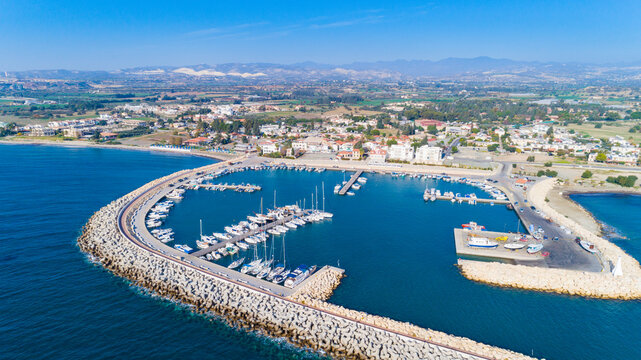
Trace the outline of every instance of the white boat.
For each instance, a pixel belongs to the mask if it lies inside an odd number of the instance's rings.
[[[278,231],[272,228],[273,229],[269,229],[266,231],[270,234],[274,235],[278,235],[282,234]]]
[[[354,192],[348,191],[346,194],[349,196],[353,196],[356,194]]]
[[[203,249],[204,249],[210,246],[210,244],[206,242],[198,240],[196,242],[198,248]]]
[[[212,254],[212,256],[214,260],[218,260],[222,258],[221,254],[219,252],[215,251]]]
[[[527,245],[524,243],[508,243],[504,245],[504,248],[511,250],[516,250],[524,248]]]
[[[482,237],[471,237],[468,242],[468,246],[470,247],[483,248],[495,248],[498,246],[498,242],[490,240],[486,238]]]
[[[358,190],[361,188],[361,185],[357,183],[354,183],[352,186],[353,189]]]
[[[356,180],[360,183],[363,184],[367,182],[367,178],[363,177],[360,177]]]
[[[543,248],[543,244],[539,243],[535,244],[532,244],[528,245],[527,250],[528,253],[530,254],[534,254],[542,250]]]
[[[228,266],[229,269],[234,269],[238,268],[244,261],[245,259],[244,257],[234,261],[230,264]]]
[[[334,187],[334,194],[338,194],[341,188],[341,186],[342,185],[338,184]]]
[[[580,240],[580,242],[579,243],[582,248],[591,253],[596,253],[597,251],[597,249],[593,243],[584,240]]]
[[[295,229],[299,226],[292,221],[285,223],[285,227],[286,226],[292,229]]]
[[[248,250],[249,249],[249,245],[246,243],[242,241],[240,241],[236,243],[236,247],[237,246],[242,249],[244,250]]]

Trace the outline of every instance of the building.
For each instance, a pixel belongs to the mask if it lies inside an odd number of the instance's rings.
[[[30,130],[29,136],[35,136],[39,137],[48,136],[54,136],[55,134],[55,130],[47,127],[35,127]]]
[[[263,154],[267,154],[276,153],[281,151],[281,147],[280,144],[278,144],[272,141],[266,140],[259,142],[258,145],[261,149],[263,153]]]
[[[356,149],[349,151],[339,151],[337,154],[337,158],[344,160],[359,160],[361,157],[360,150]]]
[[[414,158],[414,148],[408,144],[394,144],[389,147],[388,156],[389,160],[406,161],[412,161]]]
[[[370,162],[375,163],[383,163],[386,161],[387,157],[387,151],[384,149],[379,148],[371,150],[368,154],[368,158]]]
[[[441,147],[437,147],[425,145],[418,148],[416,152],[415,161],[416,163],[425,164],[437,164],[441,163],[442,151]]]
[[[206,137],[195,137],[197,138],[190,139],[186,141],[185,140],[185,145],[194,146],[201,146],[209,144],[211,141],[212,140]]]
[[[117,138],[118,134],[111,132],[102,132],[101,131],[100,136],[103,140],[114,140]]]

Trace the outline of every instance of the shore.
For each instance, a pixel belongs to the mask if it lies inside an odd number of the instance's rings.
[[[591,273],[571,270],[547,268],[535,268],[515,265],[496,263],[484,263],[462,260],[458,261],[462,274],[469,279],[494,285],[599,298],[628,300],[641,298],[641,267],[638,261],[617,246],[589,230],[581,224],[582,220],[575,217],[577,209],[566,206],[558,210],[551,207],[545,200],[552,191],[560,192],[555,186],[556,179],[548,179],[538,183],[532,187],[528,195],[529,201],[555,222],[571,230],[573,234],[594,244],[598,250],[598,255],[608,268],[615,265],[620,258],[623,275],[615,276],[608,271],[597,273]],[[585,217],[587,213],[593,222],[593,217],[586,210],[581,208],[579,215]],[[562,209],[573,209],[568,213],[561,213]],[[588,189],[583,188],[573,190],[576,192]]]

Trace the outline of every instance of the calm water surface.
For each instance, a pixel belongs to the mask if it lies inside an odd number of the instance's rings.
[[[333,195],[333,186],[344,179],[341,172],[312,173],[275,170],[232,174],[213,182],[248,182],[264,186],[262,191],[251,194],[202,190],[186,192],[186,198],[175,206],[166,222],[176,230],[176,242],[195,246],[201,217],[205,232],[211,233],[260,210],[261,196],[265,208],[273,206],[275,189],[277,206],[297,202],[310,206],[318,187],[318,206],[322,207],[322,181],[325,185],[325,208],[335,214],[332,220],[289,231],[285,237],[287,262],[293,266],[300,264],[339,265],[348,273],[330,301],[344,306],[386,316],[548,359],[641,359],[641,303],[595,300],[490,287],[465,280],[456,269],[452,228],[473,220],[494,231],[517,230],[517,216],[502,206],[454,204],[447,202],[423,203],[422,192],[426,185],[462,193],[482,191],[462,185],[368,175],[369,182],[351,198]],[[2,244],[0,255],[0,319],[0,348],[8,358],[61,357],[65,358],[118,357],[259,359],[268,358],[298,358],[310,355],[256,336],[244,334],[153,297],[144,296],[123,281],[87,262],[74,243],[81,227],[92,213],[113,199],[153,179],[180,169],[204,165],[211,160],[185,156],[163,155],[134,151],[0,145],[0,159],[4,167],[0,175],[0,240]],[[596,204],[583,204],[596,215],[629,237],[618,244],[639,258],[639,222],[629,214],[639,214],[641,203],[615,197]],[[282,237],[276,237],[274,253],[281,255]]]

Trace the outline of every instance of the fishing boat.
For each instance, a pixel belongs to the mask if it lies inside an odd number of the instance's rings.
[[[590,242],[584,240],[580,240],[579,243],[582,248],[591,253],[596,253],[597,251],[597,250],[594,244]]]
[[[543,248],[543,244],[539,243],[535,243],[537,244],[532,244],[528,245],[527,250],[528,253],[530,254],[534,254],[542,250]]]
[[[243,257],[234,261],[230,264],[228,266],[229,269],[235,269],[242,265],[242,264],[245,260],[245,258]]]
[[[468,246],[470,247],[483,248],[495,248],[498,246],[498,242],[487,239],[489,238],[479,237],[473,237],[468,240]]]
[[[485,229],[485,227],[481,225],[479,225],[475,222],[470,221],[470,222],[466,224],[462,224],[462,228],[465,230],[472,231],[481,231]]]
[[[508,243],[504,245],[504,248],[511,250],[516,250],[524,248],[527,245],[523,243]]]

